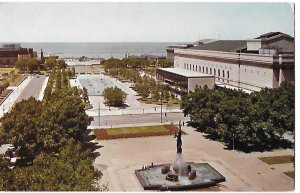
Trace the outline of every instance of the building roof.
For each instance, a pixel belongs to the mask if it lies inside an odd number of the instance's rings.
[[[166,48],[170,48],[168,49],[172,48],[170,49],[175,48],[184,48],[182,49],[187,48],[189,48],[195,46],[191,43],[187,43],[185,44],[176,44],[170,45]]]
[[[256,39],[267,38],[271,38],[275,36],[281,35],[286,36],[292,38],[294,38],[290,36],[281,32],[271,32],[263,34],[258,37],[254,38]]]
[[[179,68],[158,68],[161,70],[172,73],[177,74],[188,78],[192,78],[209,77],[214,77],[214,75],[203,74],[203,73],[193,71]]]
[[[209,43],[216,41],[219,41],[215,39],[201,39],[197,41],[193,44],[197,45],[201,45]]]
[[[247,42],[246,40],[219,40],[217,41],[211,42],[206,44],[197,46],[191,48],[189,49],[204,50],[220,51],[231,52],[235,52],[241,49],[242,49],[246,48]]]
[[[166,59],[166,56],[160,55],[146,54],[144,54],[139,57],[143,57],[147,59]]]

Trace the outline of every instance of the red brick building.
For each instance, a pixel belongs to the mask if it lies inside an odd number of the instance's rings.
[[[14,66],[16,60],[17,62],[18,58],[30,58],[37,57],[37,53],[33,51],[33,48],[22,48],[21,49],[20,44],[4,44],[0,50],[0,66],[3,67],[10,67]]]

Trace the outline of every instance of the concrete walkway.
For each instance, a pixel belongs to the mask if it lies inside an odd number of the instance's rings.
[[[49,78],[50,77],[46,77],[43,84],[38,97],[38,100],[42,101],[44,96],[45,89],[46,89]]]
[[[182,136],[183,147],[183,157],[185,161],[198,162],[204,162],[208,163],[218,170],[221,174],[225,176],[226,181],[214,187],[206,189],[200,189],[196,191],[290,191],[294,189],[294,180],[282,173],[282,170],[293,170],[290,166],[281,167],[281,169],[271,169],[275,167],[267,164],[258,159],[258,156],[265,155],[293,155],[293,150],[280,150],[271,152],[246,154],[246,153],[224,149],[224,145],[218,142],[207,139],[200,133],[189,127],[182,128],[188,134]],[[102,147],[96,150],[101,155],[96,158],[94,166],[103,172],[103,176],[101,183],[109,183],[109,191],[143,191],[142,187],[134,174],[134,170],[139,169],[144,165],[148,165],[152,163],[157,164],[164,164],[171,163],[175,160],[176,152],[176,141],[173,136],[160,136],[156,137],[151,137],[111,140],[93,141]]]

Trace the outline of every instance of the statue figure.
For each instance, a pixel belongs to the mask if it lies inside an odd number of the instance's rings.
[[[181,135],[182,135],[181,130],[181,121],[179,121],[179,131],[175,134],[174,138],[177,138],[177,153],[182,154],[182,146],[181,148],[182,144]]]

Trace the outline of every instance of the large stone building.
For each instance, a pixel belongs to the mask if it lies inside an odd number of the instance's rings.
[[[173,62],[174,62],[174,53],[175,49],[185,49],[190,48],[194,46],[193,44],[178,44],[176,45],[172,45],[168,46],[166,50],[167,54],[166,58],[170,61]]]
[[[247,92],[258,91],[265,87],[272,88],[276,88],[284,81],[290,81],[294,82],[294,69],[295,65],[294,61],[294,38],[286,34],[278,32],[271,32],[253,39],[243,40],[222,40],[216,41],[202,45],[192,47],[188,49],[174,49],[174,67],[177,72],[181,70],[197,73],[201,76],[206,75],[212,75],[215,79],[215,85],[217,86],[241,89]],[[168,81],[175,86],[181,87],[184,90],[193,90],[195,87],[180,86],[180,82],[176,82],[175,74],[168,69],[160,69],[157,73],[157,78],[162,79],[168,74]],[[206,84],[211,88],[210,81],[205,81],[203,79],[197,84],[202,86],[206,82],[210,84]]]
[[[37,57],[37,53],[32,50],[34,49],[30,48],[21,48],[20,44],[4,44],[0,50],[0,66],[3,67],[10,67],[14,66],[15,62],[16,61],[21,58],[30,58]]]

